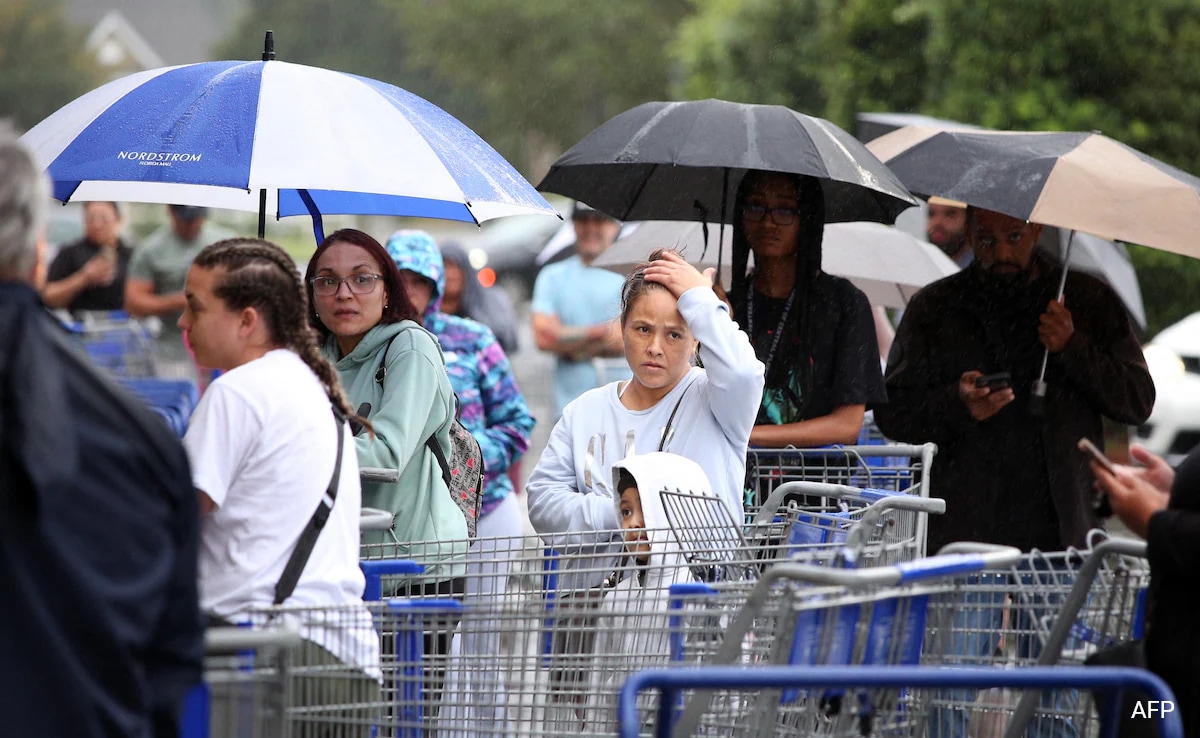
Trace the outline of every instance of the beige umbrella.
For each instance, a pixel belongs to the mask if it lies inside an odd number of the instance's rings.
[[[1032,222],[1147,246],[1200,258],[1200,245],[1195,237],[1196,224],[1200,222],[1200,179],[1101,134],[1077,132],[1024,132],[950,129],[936,126],[908,126],[871,141],[867,148],[884,162],[911,191],[919,195],[949,198]],[[1034,412],[1039,412],[1046,389],[1044,378],[1050,355],[1046,350],[1033,391]],[[1069,237],[1062,259],[1064,267],[1057,297],[1061,300],[1073,243]]]
[[[871,304],[889,307],[903,307],[916,292],[927,284],[959,271],[954,262],[936,247],[893,227],[868,222],[828,223],[824,231],[822,269],[828,273],[848,279],[866,294]],[[695,222],[665,221],[645,221],[629,234],[618,240],[595,261],[594,265],[625,274],[657,248],[673,248],[680,251],[692,264],[701,269],[717,266],[716,234],[720,231],[717,224],[709,224],[710,240],[707,252],[702,224]],[[727,286],[730,281],[730,265],[721,264],[721,281]],[[732,229],[725,229],[724,252],[730,253]]]
[[[1195,234],[1200,218],[1200,179],[1099,133],[954,130],[931,126],[908,126],[873,140],[867,145],[914,194],[948,198],[1029,221],[1200,258],[1200,243]]]

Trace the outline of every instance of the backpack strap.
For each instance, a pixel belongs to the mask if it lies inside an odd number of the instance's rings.
[[[449,489],[451,481],[450,468],[448,460],[436,437],[436,431],[426,439],[425,445],[433,454],[439,465],[444,482]],[[392,343],[396,336],[389,340],[383,353],[383,357],[375,375],[375,381],[382,387],[386,376],[387,360]],[[455,408],[453,417],[458,418],[458,403],[457,398],[455,394]],[[445,361],[443,356],[443,366],[445,369]]]
[[[273,604],[277,606],[286,601],[292,594],[311,555],[316,542],[328,519],[337,496],[342,464],[345,418],[338,408],[331,405],[337,428],[337,449],[334,471],[326,490],[316,510],[301,534],[280,578],[275,587]]]

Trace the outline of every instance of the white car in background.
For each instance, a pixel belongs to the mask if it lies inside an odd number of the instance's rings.
[[[1150,418],[1137,431],[1138,441],[1152,451],[1163,456],[1173,465],[1178,464],[1189,451],[1200,444],[1200,312],[1191,315],[1163,330],[1143,350],[1156,390],[1156,402]]]

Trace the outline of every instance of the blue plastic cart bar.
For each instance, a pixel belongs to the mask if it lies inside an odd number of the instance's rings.
[[[399,559],[395,560],[365,560],[358,562],[365,578],[365,586],[363,596],[363,601],[380,601],[382,597],[382,577],[392,575],[414,575],[423,573],[425,569],[423,565],[411,560]]]
[[[1114,692],[1113,709],[1119,709],[1121,692],[1130,689],[1141,690],[1160,705],[1176,704],[1175,696],[1164,681],[1148,671],[1132,668],[1098,667],[1030,667],[1021,669],[901,667],[888,666],[822,667],[703,667],[687,669],[641,671],[631,676],[622,687],[618,704],[619,734],[622,738],[636,738],[639,734],[637,695],[644,690],[656,689],[662,691],[656,735],[660,738],[671,736],[678,697],[683,689],[758,689],[792,687],[815,687],[972,688],[977,689],[999,687],[1040,690],[1070,688]],[[1183,727],[1178,711],[1159,712],[1156,716],[1162,738],[1184,738]],[[1118,722],[1111,713],[1102,723],[1102,736],[1115,738]]]

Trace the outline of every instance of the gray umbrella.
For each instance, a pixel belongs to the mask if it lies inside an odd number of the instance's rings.
[[[1096,277],[1107,283],[1119,297],[1137,326],[1144,331],[1146,324],[1145,309],[1137,275],[1126,248],[1123,244],[1076,231],[1073,237],[1070,259],[1070,268]],[[1060,263],[1065,252],[1067,239],[1071,237],[1070,231],[1049,227],[1045,227],[1038,245],[1042,250]]]
[[[823,180],[827,222],[860,221],[893,222],[898,213],[917,203],[897,178],[855,138],[830,122],[778,106],[744,104],[711,99],[699,101],[646,103],[619,114],[586,136],[556,161],[537,189],[571,196],[622,220],[704,220],[731,224],[733,195],[745,171],[755,169],[810,175]]]

